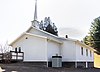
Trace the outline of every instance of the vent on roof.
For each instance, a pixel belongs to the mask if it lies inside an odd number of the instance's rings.
[[[64,36],[67,38],[68,38],[68,35]]]
[[[28,39],[28,37],[27,37],[24,39]]]

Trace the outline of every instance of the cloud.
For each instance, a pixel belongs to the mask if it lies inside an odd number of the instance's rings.
[[[77,29],[73,28],[59,28],[58,32],[59,30],[59,35],[62,36],[66,37],[64,36],[67,35],[68,35],[69,38],[82,39],[85,35],[84,31],[82,30]]]

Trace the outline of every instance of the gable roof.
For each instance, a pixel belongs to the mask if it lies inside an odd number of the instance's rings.
[[[12,45],[22,37],[25,35],[38,36],[36,37],[46,38],[51,41],[58,42],[56,43],[62,44],[63,42],[62,43],[61,39],[64,40],[75,41],[77,41],[73,39],[60,37],[47,32],[36,28],[32,26],[31,25],[28,29],[19,36],[12,42],[9,44],[11,46]],[[44,33],[53,37],[57,39],[49,38],[47,38],[47,37],[34,34],[28,33],[28,30],[29,32],[32,28]]]
[[[11,46],[12,45],[17,41],[18,41],[20,38],[23,37],[24,35],[31,35],[32,36],[40,37],[40,38],[46,38],[47,40],[54,41],[54,42],[57,42],[57,43],[62,44],[63,42],[61,40],[67,40],[67,41],[72,41],[76,43],[81,46],[89,49],[93,51],[97,51],[91,47],[87,46],[86,44],[83,43],[78,40],[75,39],[65,38],[64,37],[60,37],[47,32],[48,32],[38,29],[32,26],[29,27],[28,30],[26,30],[26,32],[23,33],[18,37],[11,43],[9,45]],[[36,34],[31,34],[31,33],[28,33],[28,31],[30,31],[32,28],[44,33],[53,37],[56,38],[56,39],[53,39],[53,38],[49,38],[44,36],[36,35]],[[57,40],[56,40],[57,39]]]
[[[85,44],[78,40],[74,42],[78,43],[77,44],[84,48],[84,47],[92,51],[97,52],[95,49]]]
[[[57,43],[62,44],[62,43],[63,42],[59,41],[49,38],[47,38],[47,37],[34,34],[23,32],[25,33],[23,33],[18,37],[11,43],[9,45],[11,46],[21,38],[26,35],[34,36],[37,37],[46,39]]]
[[[42,30],[40,29],[38,29],[32,26],[31,25],[28,29],[27,31],[26,29],[26,32],[30,31],[32,28],[37,30],[41,32],[51,36],[58,39],[66,40],[77,41],[75,39],[67,38],[57,36],[50,33]]]

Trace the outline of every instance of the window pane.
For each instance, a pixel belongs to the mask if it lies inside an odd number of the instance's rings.
[[[81,47],[81,55],[83,55],[83,47]]]
[[[86,49],[86,56],[88,56],[88,49]]]
[[[92,52],[90,50],[90,57],[92,57]]]

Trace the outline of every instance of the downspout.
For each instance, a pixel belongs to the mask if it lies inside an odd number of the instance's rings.
[[[46,39],[46,54],[47,64],[47,68],[48,66],[48,49],[47,45],[48,43],[48,39]]]
[[[76,44],[76,40],[75,42],[75,68],[77,68],[77,63],[76,58],[77,60],[76,56],[77,57],[76,51],[77,53]]]

